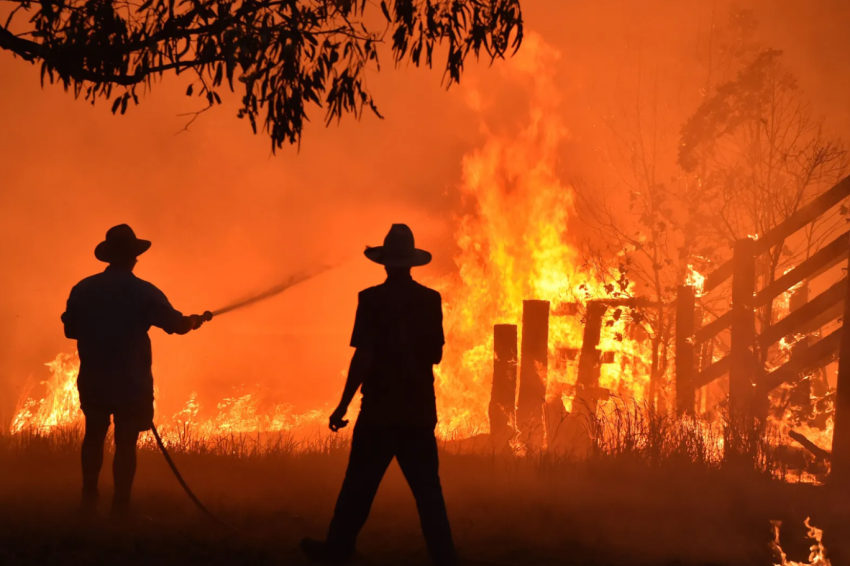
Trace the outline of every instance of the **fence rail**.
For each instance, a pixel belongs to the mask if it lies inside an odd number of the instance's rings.
[[[678,414],[693,414],[695,391],[728,374],[730,417],[732,421],[752,422],[757,407],[766,405],[767,393],[783,384],[796,382],[805,374],[839,359],[839,374],[835,423],[835,464],[850,484],[850,332],[844,332],[844,325],[811,345],[805,340],[793,345],[791,357],[778,368],[768,372],[762,365],[760,354],[784,338],[810,334],[842,316],[847,320],[850,310],[848,276],[842,279],[781,319],[756,332],[756,310],[768,306],[780,295],[850,259],[850,232],[844,232],[803,261],[761,289],[756,289],[756,262],[758,257],[781,245],[795,233],[816,220],[850,196],[850,176],[798,210],[782,223],[758,239],[746,239],[736,242],[732,258],[707,275],[703,292],[710,292],[731,279],[732,297],[729,310],[704,324],[696,320],[697,304],[693,288],[679,287],[677,299],[676,350],[676,383]],[[730,353],[698,370],[697,348],[712,340],[727,329],[731,331]]]

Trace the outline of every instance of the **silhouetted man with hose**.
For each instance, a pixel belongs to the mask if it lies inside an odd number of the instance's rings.
[[[83,479],[82,510],[88,515],[95,511],[98,495],[98,477],[102,466],[104,442],[110,425],[110,415],[114,424],[115,455],[113,465],[114,489],[113,514],[121,516],[129,510],[130,496],[136,468],[136,446],[140,432],[151,428],[154,410],[151,343],[147,332],[151,326],[159,327],[169,334],[185,334],[200,327],[204,321],[212,318],[210,314],[185,316],[173,308],[164,294],[153,285],[136,277],[133,272],[138,256],[149,249],[151,242],[139,239],[127,224],[112,227],[95,250],[96,259],[110,264],[104,271],[80,281],[72,290],[62,319],[66,337],[77,340],[81,365],[77,382],[82,410],[85,417],[85,432],[81,453]]]
[[[436,565],[449,566],[457,563],[439,477],[437,445],[434,430],[437,422],[433,366],[441,361],[444,342],[440,294],[413,281],[410,268],[430,263],[431,254],[415,248],[413,233],[405,224],[393,224],[381,247],[367,248],[365,257],[386,267],[387,278],[384,283],[361,292],[351,342],[355,349],[341,401],[330,418],[330,429],[335,432],[349,424],[343,417],[357,390],[362,386],[361,410],[354,429],[349,464],[326,540],[303,539],[301,548],[311,559],[329,563],[345,562],[353,556],[356,538],[368,516],[373,500],[386,469],[395,457],[414,495],[430,556]]]

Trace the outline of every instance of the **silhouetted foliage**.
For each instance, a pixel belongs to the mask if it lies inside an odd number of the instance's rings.
[[[124,113],[130,100],[138,104],[139,96],[167,72],[192,72],[197,77],[186,93],[205,97],[208,107],[222,102],[217,89],[226,81],[229,89],[242,91],[240,118],[247,117],[256,133],[258,119],[271,137],[274,148],[299,141],[310,103],[325,108],[327,123],[348,113],[359,117],[365,107],[380,116],[366,84],[366,69],[379,69],[378,45],[389,37],[395,62],[432,65],[435,47],[447,45],[445,76],[448,85],[459,81],[467,55],[501,58],[521,45],[523,29],[520,0],[293,0],[140,0],[17,0],[5,24],[0,27],[0,47],[41,66],[42,85],[47,77],[91,101],[111,98],[116,88],[124,89],[115,96],[111,111]]]
[[[683,126],[678,156],[678,163],[686,172],[694,172],[704,157],[697,154],[701,151],[712,152],[714,145],[719,138],[733,133],[740,127],[754,121],[761,121],[764,113],[770,111],[770,104],[775,95],[775,90],[791,91],[796,89],[796,79],[788,73],[777,76],[776,68],[780,63],[782,52],[774,49],[765,49],[748,65],[739,73],[736,79],[718,86],[716,92],[705,100]]]
[[[765,48],[756,51],[744,61],[734,78],[717,85],[682,126],[677,162],[684,171],[696,177],[693,194],[701,212],[690,222],[694,232],[692,243],[699,256],[723,259],[728,256],[728,249],[737,239],[764,237],[842,179],[850,166],[850,155],[844,141],[829,134],[824,118],[815,114],[795,75],[784,62],[780,50]],[[762,289],[835,238],[846,229],[848,208],[844,205],[822,215],[793,236],[784,238],[756,260],[757,288]],[[774,324],[785,308],[771,301],[757,309],[757,330],[762,330]],[[757,350],[760,367],[775,367],[787,360],[787,351],[774,347]],[[813,414],[811,389],[795,396],[807,401],[793,409],[798,420],[805,419],[807,410]],[[724,241],[731,245],[723,252],[718,251],[718,244]],[[808,292],[795,290],[805,300]],[[807,388],[817,380],[811,378],[806,383]],[[782,407],[791,407],[787,400],[782,400]],[[825,380],[820,377],[820,386],[827,387]],[[805,290],[809,284],[808,280],[799,288]]]

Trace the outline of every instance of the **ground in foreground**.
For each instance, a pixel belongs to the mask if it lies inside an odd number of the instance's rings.
[[[834,556],[843,552],[837,525],[848,523],[834,512],[848,496],[829,496],[823,489],[808,485],[789,485],[757,475],[732,474],[685,462],[668,461],[654,467],[626,458],[601,457],[577,464],[559,459],[522,459],[475,455],[442,454],[442,473],[444,489],[458,549],[470,564],[695,565],[772,565],[770,519],[783,519],[783,542],[790,559],[806,560],[807,552],[803,521],[807,516],[826,529],[825,543]],[[230,533],[207,522],[186,498],[158,453],[146,450],[140,454],[135,503],[140,519],[121,527],[105,519],[111,491],[110,458],[106,461],[102,478],[102,518],[92,523],[81,522],[76,514],[79,476],[75,446],[59,448],[34,444],[30,448],[0,449],[0,562],[6,566],[43,564],[176,565],[251,565],[306,564],[297,549],[301,536],[323,536],[344,471],[347,454],[343,448],[300,454],[288,452],[262,457],[233,457],[179,454],[174,458],[201,499],[243,534]],[[359,545],[358,564],[428,564],[412,498],[395,463],[385,478]]]

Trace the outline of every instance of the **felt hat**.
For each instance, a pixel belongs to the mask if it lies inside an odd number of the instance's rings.
[[[95,249],[95,257],[102,262],[111,263],[132,257],[134,258],[142,254],[150,248],[151,242],[147,240],[138,239],[131,227],[126,224],[122,224],[112,227],[107,231],[105,240],[97,245]]]
[[[429,252],[416,248],[413,234],[410,228],[404,224],[393,224],[385,238],[383,246],[367,247],[364,253],[367,258],[374,262],[391,267],[411,267],[427,265],[433,257]]]

